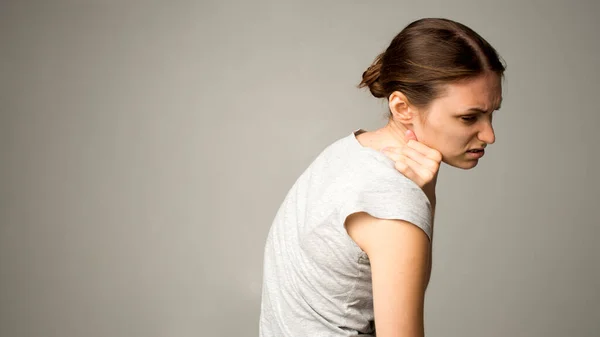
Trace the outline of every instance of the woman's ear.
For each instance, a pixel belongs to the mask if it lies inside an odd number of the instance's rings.
[[[389,103],[389,108],[394,120],[395,120],[404,124],[412,124],[414,116],[416,111],[414,111],[415,108],[410,104],[406,96],[402,92],[398,91],[393,91],[395,92],[391,93],[388,99]]]

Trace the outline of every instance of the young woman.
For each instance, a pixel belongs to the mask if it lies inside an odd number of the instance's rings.
[[[440,162],[462,169],[475,168],[487,145],[495,142],[491,113],[500,108],[502,97],[501,83],[505,69],[494,48],[470,28],[448,19],[421,19],[408,25],[394,38],[389,46],[364,73],[360,87],[368,87],[375,97],[388,99],[389,106],[389,123],[376,131],[356,130],[325,148],[294,184],[277,212],[265,245],[262,298],[259,330],[261,337],[374,336],[381,337],[404,336],[424,336],[424,298],[431,269],[431,245],[435,204],[435,186]]]

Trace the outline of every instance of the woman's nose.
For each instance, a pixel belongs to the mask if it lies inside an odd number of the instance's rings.
[[[479,132],[478,136],[479,140],[488,144],[493,144],[495,141],[495,135],[493,127],[491,121],[486,121],[483,125],[483,129]]]

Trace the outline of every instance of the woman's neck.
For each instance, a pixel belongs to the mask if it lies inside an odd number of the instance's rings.
[[[406,126],[390,121],[387,125],[379,129],[362,133],[356,137],[362,145],[379,151],[386,147],[400,147],[406,144],[405,137],[405,133],[408,129]]]

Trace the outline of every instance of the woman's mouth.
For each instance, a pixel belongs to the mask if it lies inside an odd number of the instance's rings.
[[[485,150],[483,149],[475,149],[467,151],[467,153],[469,156],[469,157],[477,159],[482,157],[485,153]]]
[[[475,149],[467,151],[468,156],[472,158],[477,159],[481,158],[485,154],[485,150],[483,149]]]

